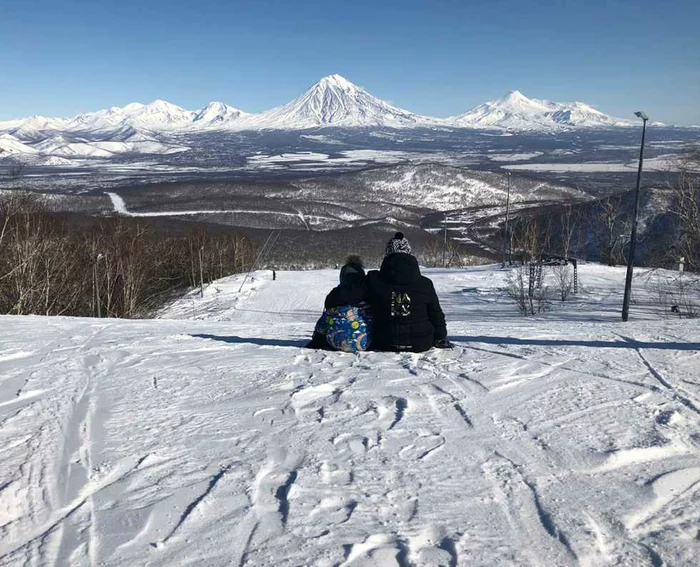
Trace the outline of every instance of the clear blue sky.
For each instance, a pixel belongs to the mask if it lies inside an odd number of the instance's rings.
[[[250,112],[262,111],[291,100],[326,74],[338,73],[383,99],[414,112],[442,117],[457,114],[515,88],[533,98],[586,102],[609,114],[629,118],[634,110],[643,109],[655,120],[683,124],[700,124],[700,0],[438,0],[426,1],[404,0],[260,0],[256,1],[216,0],[0,0],[0,120],[31,115],[66,116],[136,101],[147,103],[159,97],[192,110],[216,99]]]

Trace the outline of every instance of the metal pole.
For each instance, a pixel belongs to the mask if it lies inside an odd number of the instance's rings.
[[[200,281],[200,298],[204,298],[203,283],[203,254],[204,246],[202,246],[199,250],[198,257],[199,255],[199,261]]]
[[[510,266],[510,247],[508,246],[509,230],[509,208],[510,192],[510,188],[511,172],[506,172],[507,180],[507,196],[505,218],[504,228],[503,243],[503,248],[502,267],[505,267],[506,259],[506,253],[508,250],[508,260]]]
[[[443,268],[447,267],[446,266],[446,259],[447,237],[447,230],[446,225],[447,215],[445,211],[443,214],[444,215],[443,220],[443,230],[444,234],[443,245],[443,259],[442,257]]]
[[[625,323],[628,320],[630,299],[631,295],[631,285],[632,281],[637,229],[637,220],[640,196],[640,190],[641,176],[643,164],[643,157],[646,125],[648,118],[643,113],[640,117],[643,119],[643,128],[638,168],[632,226],[629,247],[629,251],[626,275],[625,287],[622,311],[622,319]]]
[[[247,279],[257,264],[260,259],[266,251],[269,245],[271,250],[279,237],[280,232],[276,232],[273,230],[268,237],[258,255],[251,266],[243,280],[239,288],[238,292],[240,293]],[[275,237],[273,240],[273,235]]]
[[[104,256],[100,253],[95,257],[94,270],[95,294],[96,299],[97,317],[101,319],[101,299],[100,294],[99,279],[98,266],[99,262]]]

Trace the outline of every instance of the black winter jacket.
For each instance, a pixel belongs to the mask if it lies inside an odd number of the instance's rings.
[[[372,333],[372,348],[378,350],[422,352],[431,348],[436,340],[445,339],[447,334],[444,315],[441,308],[431,280],[421,275],[416,258],[406,253],[396,253],[386,256],[379,271],[371,271],[361,280],[335,288],[326,298],[326,307],[351,304],[355,304],[363,300],[370,304],[373,318]]]

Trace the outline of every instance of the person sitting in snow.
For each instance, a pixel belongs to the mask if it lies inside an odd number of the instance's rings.
[[[365,277],[365,273],[362,261],[359,256],[350,255],[347,259],[340,272],[340,284],[329,293],[324,303],[325,311],[316,324],[312,339],[305,347],[328,350],[338,350],[346,352],[354,352],[367,350],[370,345],[372,316],[369,307],[362,299],[351,303],[342,299],[343,294],[337,294],[336,290],[346,287],[362,287],[362,283]]]
[[[454,346],[447,339],[445,318],[431,280],[421,275],[417,260],[411,253],[410,243],[400,231],[386,245],[385,256],[380,269],[368,272],[365,278],[334,289],[327,298],[333,304],[357,304],[363,300],[369,304],[372,314],[372,350],[423,352],[434,346],[438,348],[450,348]]]

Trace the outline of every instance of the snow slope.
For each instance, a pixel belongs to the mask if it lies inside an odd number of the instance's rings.
[[[475,107],[463,114],[448,120],[451,124],[461,127],[506,129],[511,130],[539,130],[554,131],[563,129],[576,128],[615,127],[634,125],[632,121],[615,118],[605,114],[581,102],[565,103],[558,103],[545,100],[531,99],[516,90],[494,101],[487,102]]]
[[[29,145],[25,144],[15,137],[9,134],[0,134],[0,159],[11,156],[28,154],[26,155],[32,155],[37,153],[37,151]]]
[[[0,564],[119,565],[510,566],[696,566],[700,478],[700,390],[697,367],[700,335],[696,322],[661,319],[637,277],[630,323],[618,322],[624,270],[585,265],[581,267],[582,295],[539,319],[520,319],[498,290],[506,273],[493,267],[428,271],[440,296],[456,351],[419,354],[333,353],[300,349],[309,336],[326,291],[337,282],[337,271],[279,272],[275,282],[267,271],[224,279],[175,303],[160,319],[136,321],[2,316],[0,325]]]

